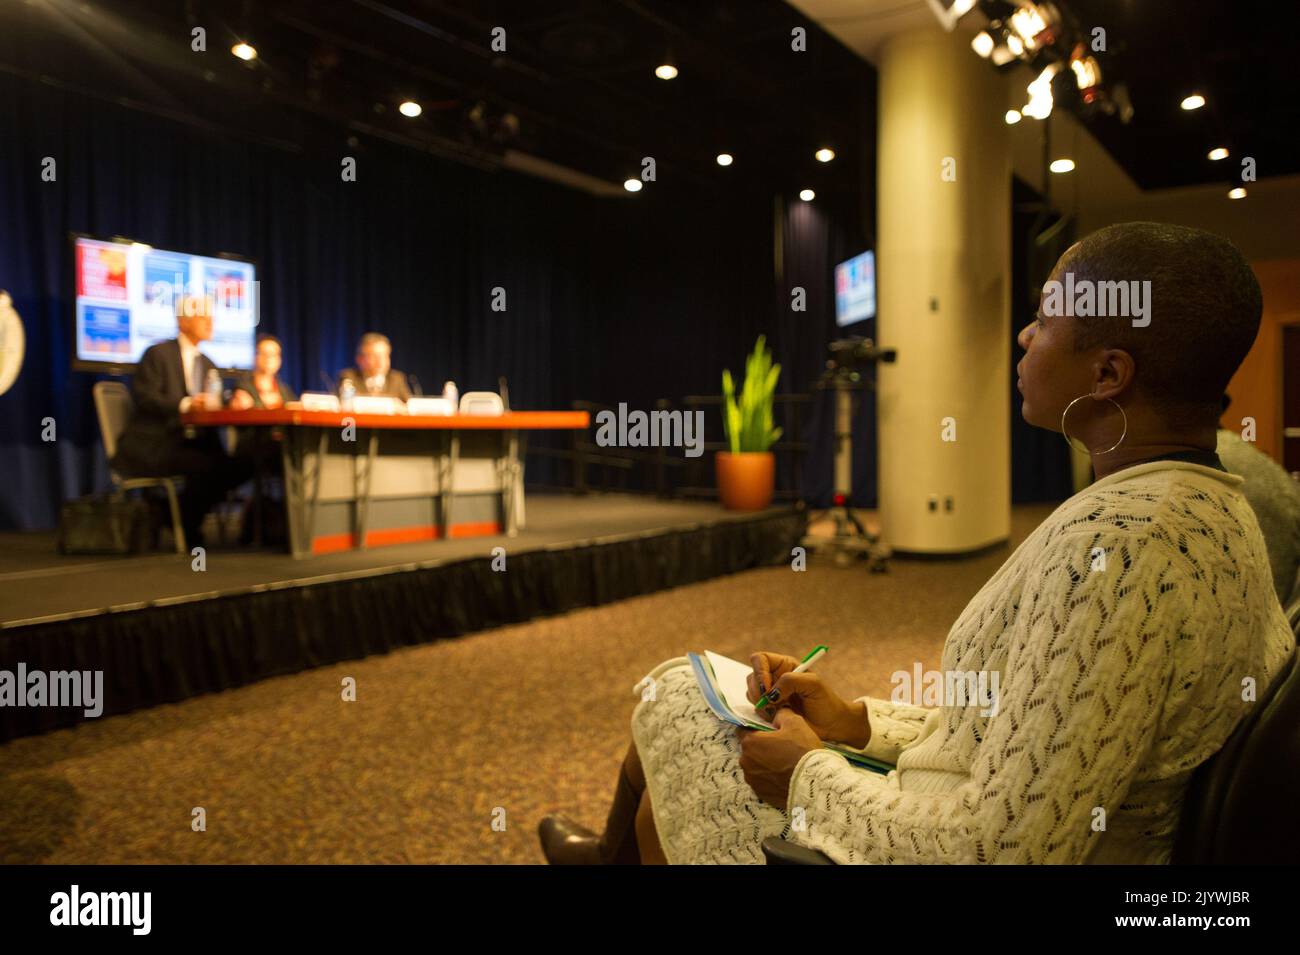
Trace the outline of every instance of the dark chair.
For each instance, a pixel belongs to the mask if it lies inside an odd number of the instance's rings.
[[[178,486],[184,481],[181,476],[123,477],[112,468],[111,463],[116,454],[117,444],[132,415],[133,401],[130,391],[121,382],[101,381],[93,385],[92,392],[105,452],[110,464],[110,476],[115,489],[121,494],[127,491],[160,487],[165,491],[168,500],[175,549],[178,554],[188,555],[178,499]]]
[[[1176,864],[1293,864],[1300,849],[1300,669],[1295,649],[1281,672],[1243,719],[1222,749],[1197,769],[1187,792],[1170,860]]]
[[[1189,785],[1175,835],[1170,862],[1176,864],[1293,864],[1300,850],[1300,666],[1297,662],[1300,649],[1294,649],[1281,671],[1238,725],[1221,750],[1196,769]],[[762,848],[768,865],[819,865],[834,864],[826,854],[773,837],[763,841]]]

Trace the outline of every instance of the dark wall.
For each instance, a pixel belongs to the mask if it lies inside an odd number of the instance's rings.
[[[9,77],[0,78],[0,286],[10,291],[27,330],[27,358],[19,381],[0,401],[0,450],[8,482],[0,501],[0,527],[54,527],[59,502],[107,483],[90,394],[94,375],[70,372],[72,276],[68,232],[128,236],[160,247],[199,252],[234,251],[260,260],[263,327],[285,341],[285,376],[299,389],[321,389],[321,377],[350,363],[355,340],[365,330],[385,331],[394,342],[394,366],[416,374],[429,392],[451,377],[462,389],[495,389],[498,374],[507,376],[516,408],[559,408],[578,398],[649,408],[655,398],[718,392],[722,366],[738,371],[757,334],[766,332],[788,370],[782,388],[803,391],[820,367],[833,326],[830,269],[853,230],[806,206],[807,227],[786,232],[791,275],[822,290],[807,314],[791,314],[787,292],[774,286],[773,194],[724,180],[712,191],[658,181],[631,199],[599,199],[514,174],[479,171],[377,141],[346,148],[337,132],[322,130],[319,147],[277,148]],[[357,157],[358,180],[344,184],[339,173],[343,155]],[[506,288],[508,311],[490,311],[492,287]],[[57,181],[41,181],[41,160],[57,160]],[[56,419],[57,441],[40,440],[45,417]],[[813,467],[813,483],[829,483],[829,460]]]

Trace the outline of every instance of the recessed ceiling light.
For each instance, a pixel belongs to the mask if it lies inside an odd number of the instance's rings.
[[[412,119],[422,114],[422,106],[417,102],[410,100],[405,100],[399,106],[399,110],[401,114]]]
[[[1238,199],[1245,198],[1247,194],[1245,187],[1235,187],[1228,192],[1228,197],[1231,199]]]
[[[1075,166],[1075,162],[1069,158],[1058,158],[1050,163],[1049,168],[1052,173],[1065,173],[1074,170]]]
[[[667,62],[656,67],[655,71],[655,75],[662,80],[672,80],[678,76],[678,70],[675,65]]]
[[[1205,105],[1205,98],[1201,94],[1197,93],[1188,96],[1183,99],[1180,104],[1182,109],[1189,111],[1201,108]]]
[[[1225,147],[1217,147],[1208,152],[1208,159],[1212,161],[1216,161],[1224,159],[1229,156],[1229,150]]]
[[[811,189],[803,189],[799,194],[800,199],[806,202],[811,201],[815,198],[815,192]]]
[[[250,61],[255,60],[258,54],[256,49],[249,44],[241,41],[231,48],[231,53],[238,58],[245,61]]]
[[[716,160],[717,164],[721,166],[730,166],[734,160],[732,155],[724,152],[717,155]]]
[[[1006,124],[1013,125],[1020,122],[1022,118],[1022,114],[1017,109],[1011,109],[1006,112],[1004,117]]]
[[[630,178],[624,181],[623,186],[625,190],[631,193],[639,192],[642,188],[642,181],[636,178]]]
[[[815,157],[819,162],[826,163],[831,161],[837,156],[834,150],[824,146],[815,153]]]

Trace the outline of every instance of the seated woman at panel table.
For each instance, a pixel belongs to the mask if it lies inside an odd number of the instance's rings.
[[[251,542],[259,522],[264,525],[261,536],[272,543],[284,539],[286,519],[282,502],[269,497],[262,488],[262,478],[266,475],[281,476],[280,430],[250,427],[236,428],[236,456],[252,460],[259,485],[259,494],[246,510],[241,543]],[[275,409],[298,407],[297,394],[278,375],[281,365],[282,345],[274,335],[262,334],[257,337],[254,368],[240,376],[227,407],[231,410]],[[260,516],[251,508],[259,502],[262,509]]]
[[[1125,223],[1091,234],[1062,255],[1044,291],[1036,321],[1020,332],[1019,382],[1024,420],[1086,445],[1098,480],[1063,504],[1019,547],[969,604],[946,637],[943,672],[998,675],[996,710],[981,702],[927,708],[872,699],[845,702],[813,673],[790,674],[797,660],[778,654],[755,654],[748,698],[768,692],[776,707],[774,732],[739,730],[713,717],[684,658],[670,659],[651,672],[656,692],[632,713],[632,737],[604,834],[599,837],[563,817],[548,816],[539,827],[544,851],[551,863],[668,862],[762,862],[761,840],[781,835],[843,863],[1166,863],[1192,771],[1220,749],[1251,704],[1243,699],[1243,680],[1255,680],[1259,700],[1294,649],[1294,639],[1274,590],[1264,539],[1238,478],[1224,470],[1214,451],[1221,395],[1255,338],[1262,314],[1261,290],[1247,262],[1228,241],[1198,230],[1151,223]],[[1075,281],[1149,281],[1145,322],[1123,317],[1078,317],[1059,300],[1064,276],[1072,271]],[[898,767],[886,776],[859,769],[821,743],[840,742]]]
[[[264,409],[274,409],[284,407],[297,399],[295,392],[278,375],[282,360],[282,345],[274,335],[262,334],[257,337],[254,369],[240,376],[228,405],[231,410]]]

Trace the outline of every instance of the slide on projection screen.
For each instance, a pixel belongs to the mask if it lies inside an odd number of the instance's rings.
[[[874,251],[867,251],[835,266],[836,312],[837,326],[844,327],[876,316],[876,284]]]
[[[80,367],[124,366],[136,364],[147,346],[177,336],[177,309],[188,295],[206,295],[213,304],[213,338],[203,349],[220,369],[246,369],[252,367],[258,316],[257,288],[253,263],[232,258],[217,258],[156,249],[141,243],[104,241],[75,236],[75,310],[76,360]]]

